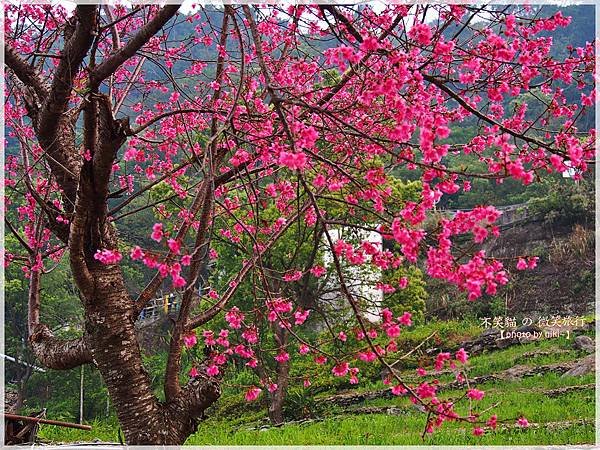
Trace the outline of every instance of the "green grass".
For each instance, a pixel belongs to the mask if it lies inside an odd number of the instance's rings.
[[[583,355],[579,352],[572,349],[572,339],[568,340],[564,337],[553,339],[543,339],[539,341],[521,345],[517,345],[501,350],[480,355],[471,359],[469,376],[477,376],[502,371],[510,368],[516,365],[543,365],[567,361],[576,359]],[[525,353],[532,352],[537,350],[544,351],[548,351],[552,349],[566,350],[563,352],[556,352],[550,355],[531,357],[521,357]]]
[[[594,441],[594,425],[576,426],[565,430],[549,431],[541,429],[531,430],[515,429],[491,432],[481,437],[472,437],[470,428],[460,424],[449,424],[433,434],[421,438],[424,424],[423,415],[407,416],[391,416],[374,414],[372,415],[329,419],[319,422],[302,425],[291,425],[259,431],[233,430],[219,422],[215,423],[207,422],[202,425],[196,434],[189,438],[186,444],[195,445],[332,445],[338,444],[353,445],[437,445],[530,444],[534,443],[539,445],[589,443]]]
[[[237,416],[235,426],[231,426],[226,417],[216,417],[203,423],[196,434],[188,439],[187,444],[202,445],[334,445],[338,444],[355,445],[532,445],[590,444],[594,442],[595,436],[594,424],[595,400],[594,389],[587,389],[566,393],[550,399],[544,391],[572,385],[595,384],[594,374],[577,377],[562,377],[556,373],[551,372],[515,381],[496,381],[480,384],[478,388],[487,392],[482,402],[474,402],[475,411],[485,410],[494,404],[500,402],[492,411],[485,414],[486,418],[493,414],[511,423],[522,414],[532,423],[576,421],[587,417],[589,424],[574,424],[568,428],[549,430],[543,428],[517,429],[512,428],[486,432],[484,436],[478,437],[472,436],[472,427],[464,423],[448,423],[432,435],[422,436],[426,416],[415,410],[405,398],[381,398],[368,401],[354,406],[399,406],[407,409],[407,415],[391,416],[382,414],[362,415],[348,415],[349,410],[324,404],[319,412],[319,416],[332,416],[322,421],[303,424],[289,424],[282,427],[257,430],[248,430],[266,422],[255,414],[244,424],[244,418]],[[562,338],[538,341],[472,357],[469,364],[469,376],[473,377],[503,371],[518,364],[534,366],[575,360],[585,355],[572,349],[572,340]],[[441,391],[440,398],[456,398],[462,395],[464,390]],[[536,351],[551,351],[551,354],[532,357],[523,357],[524,353]],[[448,374],[438,377],[442,383],[452,381],[453,376]],[[463,402],[456,409],[463,414],[467,412],[467,403]],[[403,374],[405,378],[415,378],[413,369],[408,369]],[[318,395],[322,399],[335,393],[325,392]],[[365,391],[364,387],[355,392]]]
[[[104,442],[119,442],[118,433],[118,428],[116,424],[96,421],[85,424],[92,426],[92,430],[88,431],[43,424],[39,426],[38,437],[43,440],[54,443],[65,442],[89,442],[94,440],[98,440]]]
[[[232,388],[225,389],[222,398],[209,412],[209,417],[186,443],[192,445],[459,445],[541,445],[592,444],[595,438],[594,422],[595,402],[594,389],[585,389],[569,392],[550,399],[545,391],[573,385],[595,384],[594,374],[577,377],[562,377],[556,373],[549,372],[515,381],[504,380],[484,383],[476,386],[486,392],[484,399],[473,403],[476,411],[483,411],[499,401],[498,406],[483,415],[484,419],[494,414],[511,424],[522,414],[532,423],[560,422],[587,419],[587,424],[574,423],[567,428],[550,430],[543,428],[516,429],[512,428],[486,432],[483,437],[472,436],[472,426],[464,423],[447,423],[433,434],[422,437],[426,417],[415,409],[406,398],[378,398],[344,409],[322,399],[337,393],[335,385],[325,386],[328,390],[317,395],[314,415],[322,420],[301,424],[288,424],[278,428],[252,429],[268,423],[265,408],[257,402],[248,404],[241,400],[241,394]],[[543,340],[471,357],[469,364],[469,377],[501,372],[516,365],[543,365],[574,360],[586,356],[572,349],[572,341],[562,337],[557,339]],[[40,437],[52,442],[100,441],[118,442],[117,424],[95,423],[91,432],[60,428],[45,425],[40,428]],[[444,323],[441,335],[445,339],[454,339],[478,333],[477,327],[470,323]],[[406,414],[399,416],[380,414],[363,415],[351,413],[350,408],[366,406],[397,406],[406,410]],[[433,331],[433,324],[403,333],[406,345],[417,343]],[[380,382],[365,380],[354,392],[384,388]],[[441,390],[439,397],[445,399],[461,397],[464,390]],[[407,368],[401,373],[405,379],[417,380],[414,368]],[[468,403],[463,401],[457,405],[458,413],[467,414]],[[442,374],[438,377],[442,384],[453,380],[453,374]],[[534,351],[549,351],[550,355],[522,356]]]
[[[368,444],[379,445],[470,445],[529,444],[550,445],[594,443],[593,421],[595,406],[593,389],[573,392],[549,399],[543,392],[535,391],[530,388],[551,389],[567,385],[594,383],[594,375],[588,375],[577,378],[561,378],[554,373],[520,381],[482,384],[487,396],[479,402],[474,402],[477,411],[485,409],[497,402],[501,403],[493,411],[501,419],[515,419],[523,414],[532,423],[576,421],[582,418],[589,418],[591,424],[583,425],[577,424],[568,428],[550,431],[543,429],[511,429],[488,432],[482,437],[471,436],[472,427],[463,423],[450,423],[423,440],[421,436],[425,422],[425,416],[409,406],[409,402],[404,399],[376,399],[357,406],[405,406],[409,414],[400,416],[388,416],[383,414],[361,415],[348,415],[344,417],[333,417],[320,422],[286,425],[282,427],[259,430],[248,430],[249,425],[233,427],[224,419],[210,419],[202,424],[196,434],[188,439],[187,444],[202,445],[282,445],[286,444],[305,445],[333,445],[337,444],[354,445]],[[447,391],[439,396],[443,398],[462,396],[462,391]],[[331,408],[329,412],[335,416],[342,413],[341,408]],[[466,412],[467,404],[463,402],[457,409],[461,414]],[[484,415],[488,418],[491,412]]]

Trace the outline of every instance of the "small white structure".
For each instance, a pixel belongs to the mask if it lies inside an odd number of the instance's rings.
[[[345,257],[341,256],[340,259],[344,280],[349,290],[361,308],[364,318],[372,322],[379,321],[383,296],[383,292],[375,286],[382,281],[382,274],[381,270],[368,264],[370,256],[366,255],[367,263],[358,265],[351,264]],[[381,251],[383,247],[383,239],[380,233],[373,231],[348,226],[329,230],[329,234],[333,243],[341,239],[346,242],[356,247],[362,242],[368,242]],[[335,274],[328,281],[326,291],[321,300],[327,302],[340,313],[340,318],[348,318],[352,313],[351,308],[348,301],[340,291],[339,277]],[[324,254],[324,263],[326,268],[335,270],[332,251],[325,235],[323,241],[325,249]]]

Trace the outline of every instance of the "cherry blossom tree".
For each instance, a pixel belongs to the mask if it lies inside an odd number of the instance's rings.
[[[443,195],[469,189],[469,180],[514,178],[528,185],[553,172],[571,170],[581,178],[594,158],[595,131],[578,131],[578,119],[593,109],[593,44],[571,49],[563,60],[551,58],[552,31],[570,23],[560,12],[548,18],[539,9],[510,6],[396,5],[383,7],[322,5],[257,8],[246,5],[178,12],[179,5],[114,6],[79,5],[72,11],[56,6],[5,4],[6,126],[9,151],[6,157],[6,227],[20,242],[23,252],[5,255],[6,264],[21,264],[29,280],[28,318],[30,346],[42,365],[59,370],[93,363],[102,374],[128,444],[181,444],[193,433],[205,410],[219,398],[222,371],[234,356],[254,365],[256,340],[247,317],[265,315],[283,337],[273,356],[283,363],[291,350],[315,359],[315,368],[359,382],[356,361],[377,362],[389,368],[388,382],[396,395],[407,395],[426,415],[426,432],[454,419],[471,423],[477,436],[503,419],[475,407],[483,392],[470,388],[461,399],[438,399],[435,380],[409,386],[389,364],[401,328],[410,324],[410,316],[383,311],[380,322],[365,321],[366,306],[348,286],[343,266],[350,263],[384,270],[416,264],[420,257],[429,276],[455,284],[473,301],[507,282],[506,264],[533,268],[536,260],[525,255],[517,262],[492,259],[479,247],[490,234],[497,235],[498,210],[487,204],[442,220],[426,234],[424,220]],[[329,355],[320,341],[307,342],[300,333],[303,311],[268,281],[262,257],[299,221],[329,248],[341,298],[353,313],[353,321],[338,337],[340,351]],[[143,364],[134,324],[139,313],[164,285],[178,293],[182,302],[171,333],[162,403],[155,396]],[[60,258],[67,258],[85,313],[84,335],[74,340],[59,340],[39,318],[44,299],[41,279]],[[187,376],[182,367],[182,355],[215,320],[227,321],[206,361]],[[343,226],[356,227],[396,241],[398,251],[336,239],[333,230]],[[236,268],[222,285],[207,284],[207,267],[224,267],[213,244],[218,241],[236,247]],[[135,296],[127,290],[122,265],[127,261],[138,261],[154,274]],[[417,199],[401,198],[393,187],[398,173],[413,172],[420,181]],[[158,217],[142,236],[131,237],[125,219],[152,210]],[[434,369],[450,366],[463,381],[467,354],[438,354]],[[476,155],[488,171],[449,170],[447,161],[465,154]],[[236,289],[248,281],[261,289],[247,312],[236,303]],[[453,128],[476,123],[478,135],[458,144],[447,144]],[[290,268],[289,282],[322,274],[318,266]],[[545,95],[532,96],[508,109],[507,100],[530,94],[535,88]],[[253,386],[244,390],[247,400],[255,400],[267,386]],[[566,101],[566,87],[581,91],[577,102]],[[469,404],[467,414],[454,408],[463,399]],[[470,237],[468,245],[457,245],[457,237]],[[277,214],[260,214],[268,207]]]

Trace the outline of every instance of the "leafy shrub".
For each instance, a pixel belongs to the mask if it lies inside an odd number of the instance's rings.
[[[555,180],[549,180],[545,182],[547,189],[544,196],[536,197],[529,200],[528,205],[533,214],[541,216],[545,222],[556,224],[560,224],[585,223],[593,220],[595,208],[593,184],[589,181],[583,180],[577,184],[572,182],[559,182]]]

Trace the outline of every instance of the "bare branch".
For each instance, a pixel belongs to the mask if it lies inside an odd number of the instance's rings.
[[[132,57],[140,49],[176,14],[180,6],[178,3],[174,5],[166,5],[143,27],[140,30],[135,36],[128,41],[126,45],[108,59],[99,65],[90,75],[90,88],[96,89],[104,79],[108,78],[112,74],[128,59]]]

